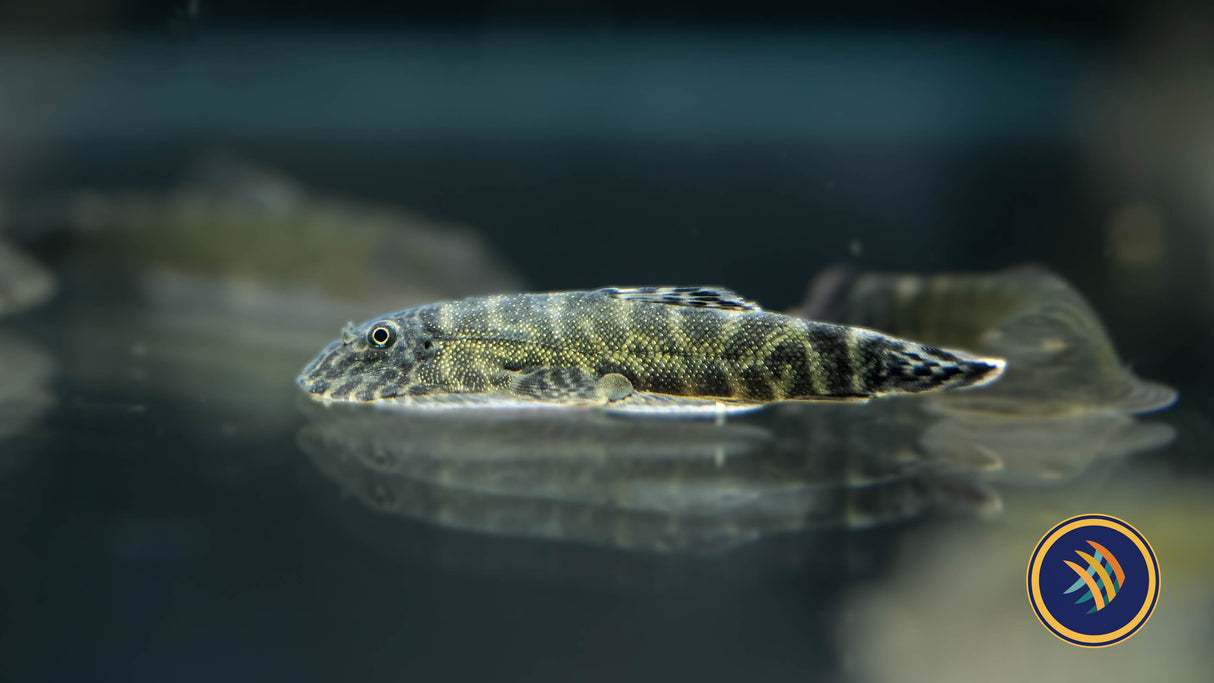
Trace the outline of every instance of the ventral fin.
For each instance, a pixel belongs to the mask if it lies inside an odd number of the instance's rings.
[[[729,289],[711,286],[682,286],[675,287],[604,288],[600,291],[612,298],[644,301],[668,305],[736,311],[759,311],[763,310],[759,304],[746,299]]]

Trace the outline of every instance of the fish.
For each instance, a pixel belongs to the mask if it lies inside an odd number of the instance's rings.
[[[597,411],[389,411],[355,401],[325,404],[300,394],[297,404],[307,420],[295,439],[320,473],[340,487],[343,496],[328,494],[317,500],[337,501],[354,534],[369,534],[375,545],[467,570],[473,564],[498,572],[505,562],[530,572],[565,571],[590,545],[611,550],[612,559],[650,552],[665,555],[743,553],[747,566],[770,551],[782,570],[848,554],[830,544],[864,532],[920,518],[925,514],[985,518],[1005,514],[1005,489],[1097,486],[1129,456],[1163,448],[1176,437],[1172,425],[1137,419],[1131,405],[1104,402],[1101,411],[1087,409],[1099,396],[1119,397],[1107,363],[1090,361],[1111,356],[1111,342],[1094,311],[1076,307],[1077,293],[1048,271],[1015,269],[979,275],[950,273],[922,276],[863,274],[833,292],[831,305],[806,318],[840,314],[895,334],[991,354],[1007,351],[1008,372],[996,385],[977,391],[940,391],[912,400],[787,402],[751,419],[726,422],[631,420]],[[435,536],[395,518],[453,531]],[[949,401],[997,397],[961,410]],[[1063,339],[1071,353],[1057,353],[1053,338]],[[363,516],[349,498],[381,516]],[[425,532],[426,544],[409,537]]]
[[[621,288],[479,297],[419,306],[348,327],[298,375],[297,384],[308,394],[324,402],[358,402],[398,408],[597,407],[620,413],[684,415],[740,413],[781,401],[861,401],[888,394],[911,394],[980,386],[996,380],[1004,371],[1005,361],[891,337],[871,329],[820,322],[771,312],[725,288],[701,286]]]

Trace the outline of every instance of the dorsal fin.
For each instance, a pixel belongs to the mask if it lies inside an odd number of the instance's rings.
[[[763,310],[759,304],[745,299],[731,290],[719,287],[708,286],[684,287],[605,288],[599,291],[613,298],[645,301],[668,305],[736,311],[759,311]]]

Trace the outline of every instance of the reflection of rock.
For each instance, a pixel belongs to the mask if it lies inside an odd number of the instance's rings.
[[[1049,418],[970,414],[952,415],[933,424],[924,431],[920,441],[925,449],[936,457],[949,460],[964,459],[983,455],[998,458],[1003,469],[993,477],[1000,482],[1041,482],[1067,479],[1082,473],[1100,459],[1114,460],[1137,452],[1154,450],[1170,443],[1175,436],[1175,430],[1167,424],[1141,422],[1130,416],[1111,412],[1083,414],[1061,418]]]
[[[925,528],[909,537],[898,571],[855,588],[848,594],[844,608],[850,617],[840,625],[841,655],[856,680],[970,682],[980,670],[982,681],[1058,681],[1208,681],[1214,661],[1209,645],[1214,639],[1214,585],[1209,578],[1209,567],[1214,558],[1214,527],[1204,522],[1214,517],[1214,503],[1207,483],[1192,484],[1137,476],[1101,488],[1097,502],[1076,496],[1052,497],[1044,506],[1037,491],[1009,499],[1008,513],[999,525],[956,529]],[[1154,616],[1133,638],[1097,652],[1061,643],[1039,623],[1026,598],[1025,571],[1034,545],[1053,525],[1071,516],[1096,511],[1109,512],[1129,522],[1146,536],[1159,559],[1163,584]]]
[[[54,396],[50,385],[54,370],[52,357],[30,343],[9,334],[0,334],[0,478],[20,466],[16,449],[3,447],[4,442],[11,437],[24,431],[44,414],[54,403]]]
[[[912,464],[884,456],[889,447],[870,452],[836,450],[829,440],[840,434],[829,426],[862,418],[861,406],[821,405],[808,420],[825,428],[823,442],[788,440],[752,424],[619,419],[597,414],[500,417],[403,415],[356,406],[310,407],[314,421],[300,432],[299,442],[322,470],[374,509],[492,534],[553,539],[666,552],[723,550],[775,533],[809,529],[868,527],[911,517],[925,508],[925,492]],[[881,444],[880,425],[870,425],[869,440]]]
[[[1007,369],[1000,381],[979,389],[929,397],[924,406],[946,417],[926,427],[919,442],[932,457],[947,460],[989,458],[1000,462],[1002,471],[992,477],[998,481],[1040,482],[1069,478],[1082,472],[1099,459],[1111,459],[1164,446],[1175,437],[1169,425],[1139,422],[1130,414],[1168,407],[1176,398],[1169,387],[1138,379],[1123,366],[1094,310],[1064,280],[1042,268],[1025,267],[989,274],[898,275],[830,270],[818,278],[801,313],[880,329],[935,344],[967,348],[1007,359]]]
[[[1041,268],[1024,267],[990,274],[950,274],[927,276],[850,272],[840,269],[828,271],[815,282],[806,305],[798,313],[812,317],[879,328],[889,333],[943,346],[963,348],[1007,359],[1007,368],[1001,380],[980,390],[944,394],[934,399],[942,409],[1053,417],[1084,412],[1140,413],[1169,406],[1176,398],[1173,389],[1138,379],[1122,364],[1097,315],[1084,299],[1061,278]]]
[[[1169,490],[1109,488],[1111,467],[1092,477],[1093,469],[1135,452],[1157,449],[1171,442],[1176,431],[1168,424],[1139,422],[1132,414],[1167,407],[1176,398],[1172,389],[1137,379],[1123,367],[1094,311],[1065,282],[1044,270],[1023,268],[987,275],[906,276],[831,272],[819,279],[807,309],[820,316],[877,327],[893,333],[1006,357],[1005,378],[980,390],[935,396],[921,405],[937,419],[924,423],[916,441],[925,458],[938,463],[988,460],[997,464],[982,478],[999,486],[1005,509],[998,523],[940,533],[937,524],[911,534],[898,570],[852,591],[844,608],[849,617],[841,626],[839,638],[848,673],[864,681],[908,680],[969,681],[979,669],[984,680],[1205,680],[1210,664],[1206,651],[1177,643],[1209,641],[1210,627],[1199,619],[1175,620],[1157,640],[1149,635],[1157,619],[1140,634],[1093,660],[1085,650],[1061,644],[1040,625],[1025,599],[1025,569],[1033,546],[1052,525],[1074,514],[1099,511],[1130,518],[1153,541],[1153,528],[1192,528],[1191,519],[1203,519],[1192,498],[1180,504]],[[1210,590],[1191,590],[1207,561],[1187,562],[1185,598],[1210,604]],[[1187,536],[1169,549],[1155,545],[1160,558],[1183,547],[1211,548],[1210,540]],[[1168,594],[1177,589],[1164,587],[1158,610],[1163,613]],[[1055,486],[1029,488],[1049,481]]]
[[[262,318],[304,327],[306,322],[322,322],[327,335],[331,326],[428,301],[519,289],[519,279],[491,253],[483,240],[468,228],[441,224],[406,210],[315,196],[277,174],[229,160],[209,161],[193,180],[169,192],[81,192],[62,199],[15,207],[5,232],[32,240],[55,230],[69,234],[71,263],[138,273],[147,296],[170,307]]]
[[[472,230],[438,223],[403,210],[315,196],[276,174],[227,160],[208,165],[189,182],[167,192],[85,192],[42,203],[18,203],[5,215],[4,234],[53,251],[65,291],[55,330],[69,377],[92,390],[106,388],[126,410],[143,410],[163,399],[185,403],[191,411],[207,411],[208,418],[194,421],[211,432],[248,438],[253,434],[268,437],[297,419],[290,402],[298,369],[348,321],[433,300],[519,287],[518,279]],[[5,291],[18,292],[33,279],[9,280],[0,246],[0,312]]]

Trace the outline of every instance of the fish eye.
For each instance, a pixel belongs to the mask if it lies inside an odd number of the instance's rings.
[[[379,348],[385,348],[391,346],[396,340],[397,334],[394,326],[386,322],[381,322],[371,328],[367,334],[367,340],[370,345]]]

